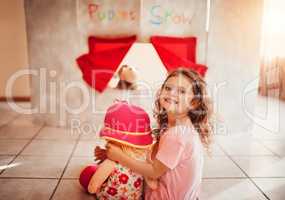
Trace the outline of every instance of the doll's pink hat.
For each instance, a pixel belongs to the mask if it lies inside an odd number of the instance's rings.
[[[141,108],[137,106],[132,105],[125,101],[118,101],[110,107],[107,110],[105,117],[104,124],[104,128],[100,132],[100,136],[108,140],[114,141],[130,146],[138,148],[146,148],[153,144],[153,139],[151,135],[150,120],[148,114]]]

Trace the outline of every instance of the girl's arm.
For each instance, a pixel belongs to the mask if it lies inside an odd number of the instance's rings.
[[[158,178],[166,172],[166,171],[170,169],[163,164],[163,163],[156,159],[153,160],[153,163],[149,163],[141,161],[138,161],[132,158],[126,154],[117,146],[113,144],[109,143],[108,143],[106,147],[107,147],[107,157],[112,160],[117,161],[123,165],[130,168],[131,169],[144,176],[149,178],[156,179]]]
[[[98,168],[92,177],[89,183],[88,188],[88,192],[92,194],[96,193],[97,191],[108,177],[114,169],[115,167],[115,162],[112,161],[108,159],[105,159],[99,166]]]
[[[158,143],[154,144],[153,146],[147,154],[147,155],[146,159],[147,163],[153,163],[153,161],[157,152],[158,148]],[[153,179],[148,177],[144,177],[145,181],[148,186],[149,187],[153,190],[157,189],[158,185],[158,179]]]

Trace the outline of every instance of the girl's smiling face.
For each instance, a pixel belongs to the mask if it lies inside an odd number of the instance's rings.
[[[183,75],[178,75],[169,78],[164,85],[164,86],[161,91],[161,93],[159,99],[160,105],[165,109],[167,113],[176,114],[187,114],[190,108],[190,103],[193,96],[192,86],[190,80],[188,79]]]

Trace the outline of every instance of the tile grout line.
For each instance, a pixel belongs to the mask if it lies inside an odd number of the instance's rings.
[[[43,156],[43,155],[36,155],[30,154],[26,154],[28,155],[21,155],[24,157],[43,157]],[[93,156],[85,156],[79,155],[77,156],[78,155],[72,157],[79,158],[93,158]],[[59,155],[45,155],[44,156],[45,156],[48,157],[56,157],[54,158],[58,157],[61,158],[65,156]],[[14,154],[0,154],[0,158],[2,156],[6,156],[6,157],[8,156],[13,157],[17,155]],[[75,142],[76,145],[76,141],[71,141],[74,142]]]
[[[46,180],[56,180],[59,178],[47,177],[0,177],[0,181],[2,179],[24,179],[39,180],[37,179]]]
[[[263,143],[259,140],[257,142],[263,146],[263,147],[269,151],[275,156],[281,159],[283,157],[281,156],[273,151],[271,151],[273,150],[268,147]]]
[[[237,162],[234,161],[230,155],[226,152],[222,146],[218,143],[218,144],[221,149],[230,160],[239,168],[250,181],[263,195],[267,200],[270,200],[270,198],[266,195],[264,191],[262,190],[261,189],[252,179],[237,163]]]
[[[62,180],[78,180],[78,178],[62,178]]]
[[[50,141],[76,141],[76,139],[72,139],[62,138],[56,139],[42,138],[33,138],[37,140]],[[14,140],[16,141],[27,140],[30,138],[0,138],[0,140]]]
[[[16,158],[20,157],[19,156],[25,149],[34,139],[40,132],[45,126],[45,124],[43,124],[39,129],[35,135],[31,138],[30,139],[24,146],[15,156],[7,165],[9,165],[16,160]],[[3,169],[0,173],[0,175],[4,173],[6,170],[7,169]]]
[[[61,181],[61,180],[65,180],[65,178],[63,178],[63,176],[70,162],[70,160],[71,160],[74,153],[80,140],[82,134],[81,132],[78,136],[78,139],[77,137],[76,142],[69,157],[65,166],[60,177],[59,178],[57,183],[49,199],[50,200],[52,200],[53,196],[54,198],[55,192],[56,192],[59,185]]]
[[[268,155],[270,154],[265,155],[267,154],[261,155],[263,154],[256,155],[252,155],[238,154],[234,154],[230,156],[237,157],[243,157],[244,159],[244,157],[248,158],[252,158],[265,157],[274,157],[276,158],[279,157],[273,154],[271,155],[272,154]],[[218,157],[218,156],[213,156],[214,157]],[[220,157],[224,157],[223,156],[219,156]],[[225,157],[226,157],[228,156],[224,156]]]
[[[4,128],[17,119],[21,116],[21,114],[17,114],[16,116],[11,119],[7,122],[3,124],[0,126],[0,130]]]
[[[204,177],[201,179],[248,179],[248,177]],[[252,177],[250,178],[259,179],[285,179],[285,176],[282,176],[278,177]]]
[[[201,179],[205,180],[218,179],[249,179],[246,177],[204,177]]]

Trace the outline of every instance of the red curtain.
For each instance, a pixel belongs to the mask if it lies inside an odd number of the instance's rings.
[[[89,53],[82,55],[76,60],[82,72],[84,81],[90,86],[94,88],[98,91],[102,93],[123,59],[132,45],[136,40],[136,36],[108,39],[110,38],[101,38],[90,36],[88,40]],[[197,39],[194,37],[183,38],[159,36],[153,36],[150,40],[166,68],[169,72],[176,69],[181,66],[193,69],[203,76],[204,76],[208,68],[204,65],[196,63],[196,45]]]
[[[89,53],[81,56],[77,58],[77,62],[83,74],[83,78],[88,85],[94,88],[99,92],[103,92],[115,72],[131,46],[135,42],[136,38],[137,37],[133,36],[129,37],[112,39],[103,38],[89,37],[88,41],[89,49]]]
[[[185,67],[190,68],[198,72],[201,76],[205,76],[205,74],[208,68],[204,65],[196,63],[196,43],[197,39],[195,37],[179,38],[175,37],[157,36],[153,36],[152,38],[151,36],[151,41],[159,56],[168,71],[171,71],[176,69],[181,66]]]

